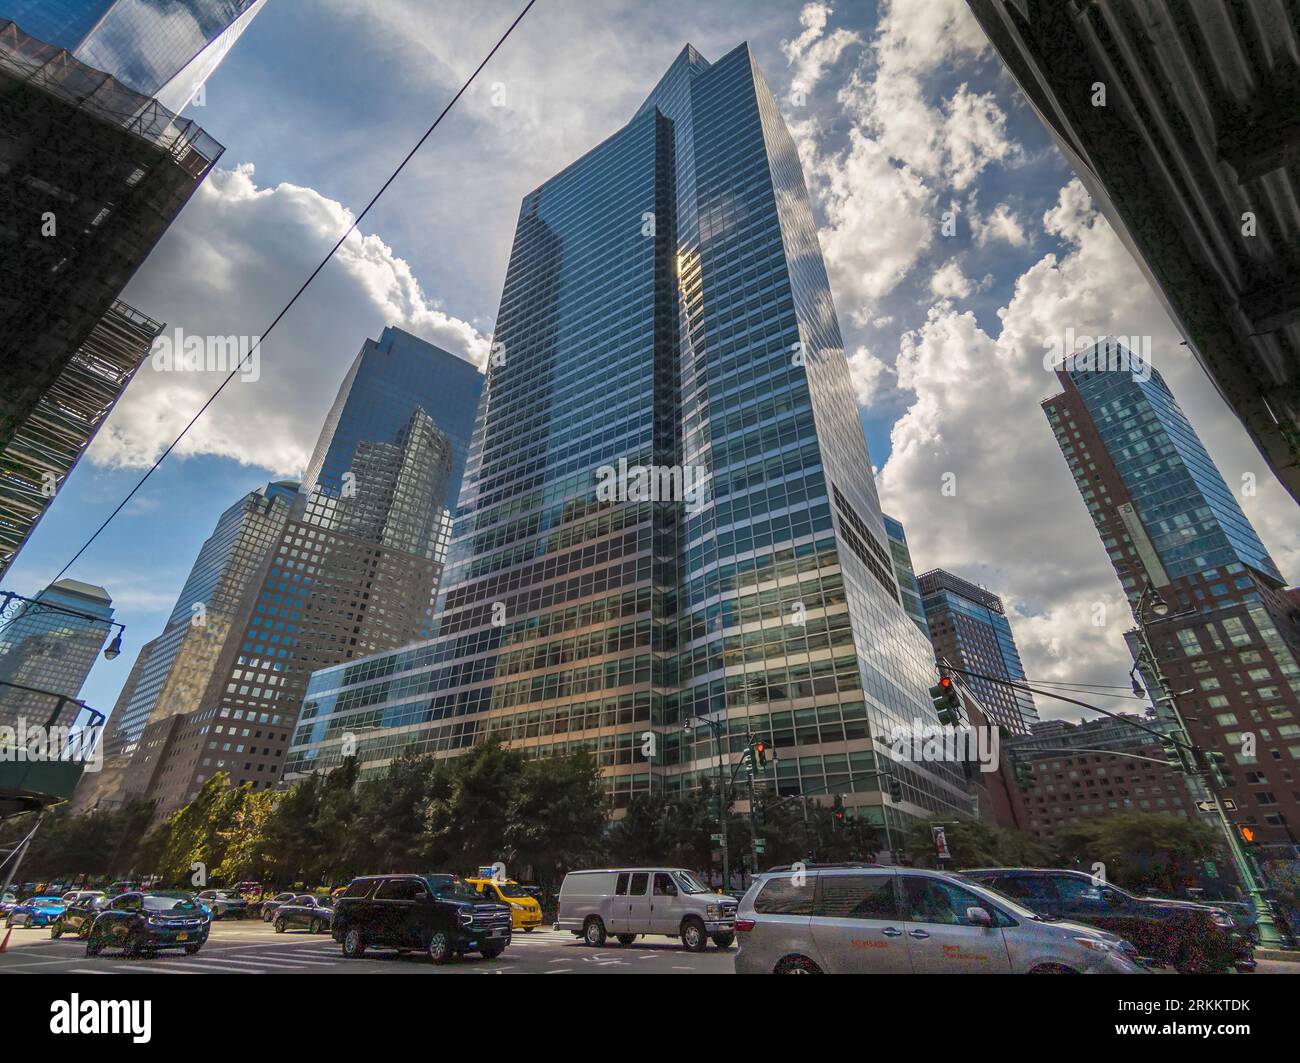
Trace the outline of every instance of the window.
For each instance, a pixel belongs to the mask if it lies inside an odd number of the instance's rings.
[[[615,895],[620,896],[626,896],[628,892],[628,887],[630,875],[627,873],[620,873],[617,879]]]
[[[794,877],[772,879],[764,886],[754,902],[754,910],[758,914],[812,915],[815,882],[806,880],[797,886]]]
[[[649,876],[647,872],[632,873],[629,892],[631,896],[645,896],[646,894]]]
[[[989,907],[977,895],[943,880],[915,875],[910,875],[903,878],[908,921],[948,925],[975,925],[968,918],[966,912],[969,907],[976,907],[988,911]],[[996,924],[999,920],[991,910],[990,915]]]
[[[1023,875],[998,878],[993,884],[994,888],[1012,898],[1024,902],[1027,907],[1037,910],[1038,906],[1055,902],[1056,895],[1049,877],[1041,875]]]
[[[404,879],[385,880],[376,893],[375,899],[406,901],[413,901],[425,896],[427,892],[423,885],[416,880]]]
[[[869,875],[823,875],[819,877],[820,893],[817,900],[815,915],[833,918],[895,920],[899,918],[893,873]]]
[[[1102,887],[1087,877],[1063,876],[1055,880],[1056,886],[1063,903],[1099,903],[1102,899]]]
[[[670,876],[667,873],[657,872],[654,877],[653,895],[658,896],[676,896],[678,891]]]

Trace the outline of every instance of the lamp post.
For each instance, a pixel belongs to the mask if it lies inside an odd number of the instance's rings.
[[[1230,822],[1213,773],[1200,770],[1199,759],[1193,756],[1193,763],[1184,769],[1186,774],[1199,776],[1212,802],[1237,872],[1249,895],[1256,913],[1260,944],[1269,947],[1281,947],[1284,942],[1276,927],[1273,916],[1251,862],[1243,850]],[[1134,609],[1141,651],[1160,690],[1158,701],[1165,705],[1178,730],[1178,743],[1195,753],[1199,751],[1192,743],[1171,684],[1161,668],[1150,639],[1148,624],[1195,615],[1195,609],[1174,613],[1148,579]]]
[[[729,852],[727,834],[727,806],[725,798],[724,757],[722,745],[723,723],[704,716],[698,716],[684,723],[684,731],[692,735],[700,723],[709,726],[717,744],[717,780],[719,820],[719,835],[722,859],[723,879],[723,890],[730,889]]]

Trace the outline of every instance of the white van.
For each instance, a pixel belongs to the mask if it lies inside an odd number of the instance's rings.
[[[636,868],[575,871],[566,875],[559,894],[558,915],[554,929],[570,931],[591,946],[602,946],[610,935],[624,945],[631,945],[639,935],[658,935],[679,938],[689,951],[704,951],[710,938],[719,949],[730,948],[735,938],[736,899],[711,892],[690,870],[670,868]]]

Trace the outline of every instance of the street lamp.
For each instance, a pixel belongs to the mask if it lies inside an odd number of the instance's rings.
[[[700,715],[687,720],[683,726],[685,732],[693,735],[699,724],[704,724],[710,727],[717,744],[717,774],[719,833],[723,870],[723,890],[730,889],[729,852],[727,830],[727,810],[725,797],[724,762],[722,743],[723,724],[706,716]]]
[[[1167,706],[1169,716],[1178,728],[1178,739],[1182,744],[1192,746],[1194,763],[1204,760],[1204,754],[1194,756],[1200,749],[1191,743],[1185,720],[1179,708],[1176,695],[1161,668],[1150,639],[1148,624],[1195,615],[1196,610],[1190,609],[1174,614],[1148,580],[1133,610],[1141,647],[1138,664],[1144,658],[1161,692],[1159,701]],[[1275,925],[1272,913],[1250,861],[1241,847],[1236,833],[1228,819],[1226,810],[1212,772],[1184,770],[1185,774],[1199,776],[1212,802],[1234,864],[1255,908],[1260,945],[1280,947],[1284,942]],[[1136,678],[1133,687],[1137,690]]]

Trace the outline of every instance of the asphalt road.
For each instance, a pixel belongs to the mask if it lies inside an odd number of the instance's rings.
[[[643,938],[630,948],[615,944],[599,949],[587,947],[571,934],[539,929],[529,933],[517,932],[502,956],[490,961],[474,954],[440,967],[418,954],[403,956],[371,950],[362,960],[345,960],[328,934],[313,935],[304,930],[276,934],[272,926],[257,920],[224,920],[214,922],[209,940],[195,957],[178,950],[168,950],[149,958],[130,959],[113,952],[92,958],[85,957],[85,943],[70,937],[52,940],[47,929],[13,929],[7,953],[0,955],[0,975],[58,973],[123,975],[139,974],[422,974],[680,974],[691,973],[732,974],[735,948],[722,952],[711,945],[705,954],[688,953],[668,938]]]
[[[200,953],[191,957],[178,950],[163,952],[149,958],[129,959],[116,953],[86,958],[84,942],[68,937],[52,941],[48,929],[13,929],[6,954],[0,954],[0,974],[34,974],[127,975],[140,974],[405,974],[428,975],[487,974],[732,974],[736,948],[721,952],[711,945],[705,954],[686,953],[675,941],[665,938],[642,938],[629,948],[615,944],[595,950],[569,934],[544,929],[516,933],[511,944],[499,958],[487,961],[476,954],[440,967],[418,954],[403,956],[372,951],[362,960],[345,960],[329,935],[313,935],[304,930],[276,934],[271,925],[257,920],[225,920],[214,923],[209,940]],[[1300,974],[1300,963],[1260,960],[1257,974]]]

